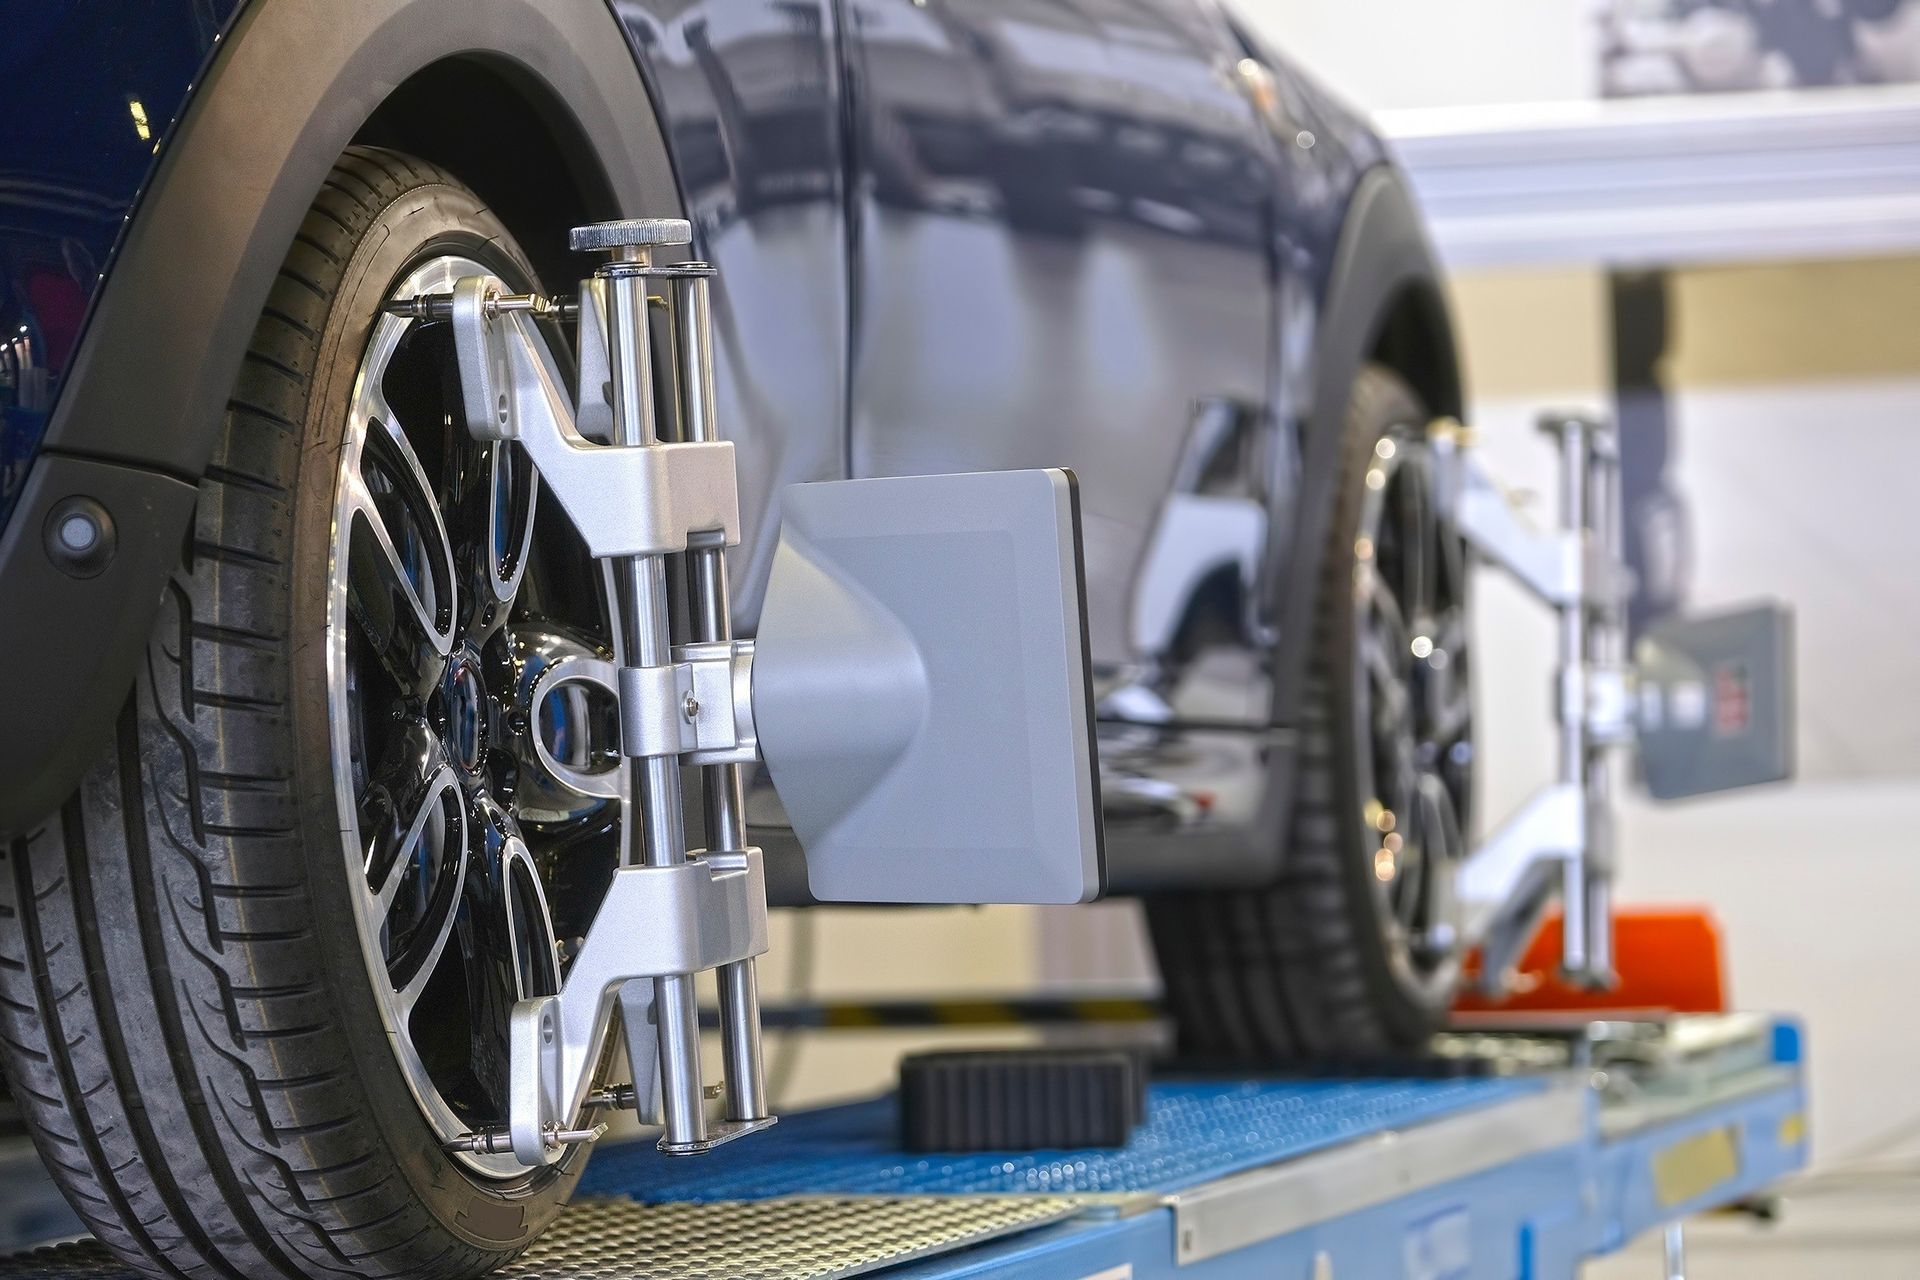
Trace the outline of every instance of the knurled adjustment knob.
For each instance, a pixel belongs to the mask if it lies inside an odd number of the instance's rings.
[[[570,234],[570,248],[578,252],[631,250],[686,245],[692,242],[692,228],[689,220],[673,218],[642,218],[601,222],[573,228]]]

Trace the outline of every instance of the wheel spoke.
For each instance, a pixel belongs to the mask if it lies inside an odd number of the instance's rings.
[[[1435,652],[1443,652],[1448,655],[1446,661],[1450,663],[1456,659],[1465,657],[1468,645],[1468,620],[1466,607],[1457,603],[1446,609],[1435,624],[1433,639]]]
[[[460,941],[467,1010],[465,1058],[481,1091],[503,1105],[507,1095],[505,1033],[515,1001],[559,990],[557,947],[539,872],[513,814],[490,795],[476,797],[474,874],[466,881]]]
[[[1466,602],[1470,555],[1465,539],[1452,519],[1441,515],[1435,515],[1435,531],[1437,542],[1438,569],[1442,576],[1438,587],[1443,607],[1464,608]]]
[[[1419,801],[1420,769],[1416,743],[1409,733],[1396,735],[1389,746],[1386,759],[1389,791],[1399,808],[1399,812],[1412,813]]]
[[[533,528],[538,492],[538,476],[520,445],[501,441],[487,448],[487,536],[486,546],[487,584],[496,603],[510,605],[518,590],[525,569]]]
[[[372,780],[360,805],[360,828],[366,849],[364,871],[375,902],[375,919],[385,922],[410,871],[418,877],[422,889],[443,860],[460,821],[458,783],[437,738],[422,720],[408,726],[381,773]],[[439,859],[417,856],[437,851],[443,856]]]
[[[457,818],[447,824],[442,845],[442,859],[431,885],[431,897],[425,905],[421,924],[413,931],[398,957],[389,962],[388,973],[403,1020],[410,1014],[433,975],[458,924],[469,875],[468,869],[471,859],[469,826],[463,806],[457,803],[451,807]]]
[[[1431,747],[1441,752],[1470,733],[1473,708],[1469,661],[1467,619],[1464,605],[1454,604],[1435,622],[1432,650],[1427,659],[1422,681],[1423,692],[1420,732]]]
[[[1471,731],[1473,707],[1470,687],[1464,682],[1447,680],[1436,682],[1437,695],[1431,725],[1427,736],[1430,743],[1442,752],[1468,737]]]
[[[1435,611],[1437,584],[1435,579],[1438,533],[1424,462],[1410,451],[1402,450],[1402,459],[1393,476],[1399,526],[1397,530],[1400,565],[1399,596],[1411,621],[1415,627],[1429,625]]]
[[[1389,654],[1384,643],[1377,637],[1370,637],[1362,642],[1362,656],[1367,676],[1367,693],[1371,708],[1371,718],[1377,735],[1410,737],[1415,717],[1413,701],[1402,671],[1394,662],[1395,655]]]
[[[1452,792],[1442,777],[1433,772],[1422,772],[1417,787],[1421,804],[1421,842],[1428,858],[1439,858],[1457,863],[1465,852],[1464,837]]]
[[[1394,917],[1401,927],[1409,933],[1417,932],[1420,926],[1419,905],[1427,874],[1428,852],[1416,827],[1403,839],[1397,852],[1397,869],[1395,878],[1390,888]]]
[[[474,443],[465,432],[455,429],[458,440],[449,473],[449,506],[456,558],[469,597],[467,625],[477,633],[488,634],[505,619],[518,593],[530,550],[539,493],[538,475],[522,446],[510,441]],[[507,341],[530,341],[519,327],[509,327]]]
[[[474,922],[476,963],[468,981],[490,988],[472,991],[470,997],[483,1004],[498,1003],[503,1010],[515,1000],[557,991],[556,938],[538,868],[514,815],[489,794],[478,797],[479,861],[485,872],[469,881],[468,896]]]
[[[467,874],[464,857],[460,862],[454,878],[454,884],[443,907],[436,904],[431,931],[427,935],[426,946],[411,952],[403,964],[388,971],[395,986],[396,1004],[404,1016],[410,1014],[439,964],[458,921],[459,889]]]
[[[1358,588],[1366,614],[1366,624],[1363,629],[1371,634],[1376,634],[1398,663],[1409,653],[1411,635],[1405,613],[1391,586],[1373,565],[1367,564],[1358,569]]]
[[[478,445],[461,443],[449,497],[450,525],[455,547],[455,560],[466,596],[463,623],[476,638],[491,634],[508,616],[520,586],[530,547],[538,488],[537,476],[521,447],[508,441]]]
[[[1461,834],[1452,796],[1444,781],[1432,772],[1421,772],[1414,784],[1412,804],[1414,811],[1408,837],[1402,849],[1405,880],[1395,885],[1394,914],[1412,936],[1422,936],[1435,922],[1432,918],[1437,875],[1442,874],[1441,868],[1457,864],[1461,851]]]
[[[343,532],[347,540],[349,609],[369,640],[377,660],[404,694],[419,695],[436,679],[453,643],[455,627],[452,547],[429,485],[413,448],[382,419],[368,420],[356,466],[347,478],[351,526]]]
[[[1379,733],[1405,732],[1411,725],[1414,710],[1407,680],[1410,638],[1399,604],[1382,577],[1371,565],[1361,567],[1361,589],[1366,611],[1358,644],[1374,723]]]
[[[526,843],[515,836],[504,851],[506,914],[514,973],[516,999],[556,993],[560,985],[557,958],[557,938],[537,867]]]

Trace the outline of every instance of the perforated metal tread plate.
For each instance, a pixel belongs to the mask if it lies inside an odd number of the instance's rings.
[[[1083,1202],[1064,1197],[798,1197],[774,1200],[646,1205],[624,1200],[588,1200],[573,1205],[523,1260],[495,1274],[503,1280],[842,1280],[1063,1220],[1083,1208]],[[43,1280],[137,1280],[100,1245],[88,1241],[0,1260],[0,1277]]]
[[[587,1201],[573,1207],[522,1261],[498,1275],[509,1280],[801,1280],[840,1280],[1067,1218],[1081,1207],[1074,1200],[1056,1197],[955,1197],[863,1198],[797,1197],[777,1200],[646,1205],[620,1200]]]
[[[583,1194],[629,1197],[650,1202],[759,1199],[797,1195],[1102,1195],[1171,1192],[1374,1134],[1533,1094],[1549,1083],[1540,1077],[1448,1079],[1185,1081],[1153,1085],[1148,1118],[1125,1149],[921,1156],[901,1152],[893,1097],[784,1117],[775,1129],[693,1160],[670,1160],[644,1142],[623,1143],[596,1152],[582,1183]]]

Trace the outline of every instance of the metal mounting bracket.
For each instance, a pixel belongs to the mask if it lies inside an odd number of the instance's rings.
[[[733,444],[720,440],[602,444],[586,438],[576,423],[573,403],[545,345],[528,333],[508,333],[536,325],[536,309],[501,309],[504,285],[492,277],[468,277],[454,284],[450,315],[469,431],[481,439],[518,440],[596,558],[657,555],[683,551],[702,534],[721,545],[735,545],[741,536]],[[580,309],[584,324],[600,317],[598,302]]]
[[[1626,606],[1634,581],[1622,561],[1622,506],[1618,439],[1613,426],[1581,415],[1560,413],[1545,415],[1540,426],[1557,444],[1560,464],[1560,518],[1557,528],[1535,529],[1473,459],[1457,424],[1437,423],[1431,431],[1442,463],[1443,497],[1477,555],[1505,569],[1558,616],[1558,665],[1553,708],[1559,727],[1558,776],[1462,863],[1455,883],[1467,943],[1481,947],[1483,986],[1498,991],[1556,890],[1565,908],[1561,969],[1571,981],[1602,987],[1612,983],[1613,800],[1618,749],[1633,747],[1643,783],[1656,798],[1691,795],[1778,780],[1792,774],[1791,614],[1777,605],[1763,605],[1716,615],[1661,620],[1628,656]]]
[[[1558,777],[1462,862],[1454,884],[1466,942],[1482,949],[1482,985],[1498,990],[1527,942],[1540,913],[1557,888],[1565,913],[1561,968],[1570,981],[1603,988],[1612,983],[1612,748],[1633,742],[1634,672],[1626,661],[1625,606],[1633,578],[1622,562],[1618,441],[1611,425],[1582,415],[1558,413],[1543,416],[1540,428],[1555,439],[1560,455],[1561,507],[1558,528],[1534,528],[1474,458],[1457,423],[1437,423],[1431,430],[1443,481],[1442,500],[1477,555],[1503,568],[1559,617],[1559,659],[1554,712],[1560,728]]]
[[[766,908],[759,856],[747,841],[742,766],[763,762],[807,851],[810,886],[823,901],[1074,902],[1096,897],[1103,882],[1077,482],[1061,469],[848,480],[790,486],[756,640],[732,636],[725,550],[741,536],[733,451],[717,434],[707,265],[655,265],[652,250],[691,240],[686,222],[643,220],[576,229],[573,246],[611,253],[571,304],[506,293],[492,277],[462,278],[449,293],[398,300],[396,310],[451,325],[467,429],[479,439],[524,452],[602,567],[613,650],[582,651],[542,667],[529,691],[534,759],[556,785],[621,803],[619,866],[558,991],[527,991],[511,1015],[508,1123],[463,1136],[455,1145],[550,1164],[569,1144],[594,1140],[593,1109],[628,1105],[663,1123],[662,1150],[688,1155],[771,1123],[763,1077],[754,959],[766,948]],[[724,1115],[707,1115],[694,977],[715,972],[725,1073]],[[579,384],[571,397],[538,326],[571,316],[579,323]],[[634,1072],[632,1085],[593,1086],[617,1009]],[[697,776],[707,851],[690,850],[684,787]],[[560,762],[544,726],[569,720],[584,726]],[[669,335],[657,388],[651,324]],[[569,715],[548,717],[563,689]],[[656,394],[676,411],[656,416]]]
[[[415,315],[451,321],[467,428],[477,439],[519,444],[602,567],[612,595],[616,655],[572,658],[543,672],[533,697],[535,719],[553,692],[576,683],[597,687],[619,706],[619,767],[604,774],[583,773],[555,761],[541,733],[532,734],[538,760],[569,785],[629,801],[620,831],[621,864],[560,990],[522,998],[510,1015],[509,1123],[459,1140],[466,1148],[511,1153],[528,1166],[554,1162],[569,1143],[593,1140],[602,1130],[581,1120],[593,1105],[629,1105],[664,1123],[663,1150],[688,1154],[772,1123],[765,1098],[754,960],[767,946],[765,890],[758,851],[747,845],[740,764],[754,760],[751,702],[752,645],[732,639],[723,549],[740,541],[740,519],[733,446],[719,439],[714,418],[707,265],[654,266],[653,249],[690,243],[691,226],[668,218],[576,228],[573,247],[610,253],[571,307],[505,292],[499,279],[461,278],[450,293],[399,303]],[[693,976],[711,970],[718,974],[727,1087],[724,1119],[715,1124],[706,1114]],[[668,293],[675,394],[685,439],[661,440],[655,416],[649,290],[655,284]],[[581,327],[580,395],[571,396],[536,325],[571,311]],[[592,1087],[617,1003],[635,1083],[595,1092]],[[697,764],[711,850],[699,855],[687,849],[680,770]],[[666,556],[684,552],[692,644],[672,646]]]
[[[558,991],[528,991],[511,1014],[508,1123],[461,1137],[456,1145],[545,1164],[600,1132],[588,1119],[599,1106],[628,1106],[663,1124],[662,1150],[689,1155],[773,1122],[765,1098],[754,960],[767,946],[761,858],[747,840],[742,766],[763,761],[807,847],[811,885],[824,900],[921,902],[1072,902],[1096,896],[1102,879],[1077,496],[1073,475],[1060,469],[856,480],[790,486],[757,640],[733,637],[724,549],[740,537],[733,450],[717,437],[706,265],[654,265],[652,248],[688,242],[687,223],[642,221],[578,229],[574,245],[612,252],[570,305],[508,294],[490,277],[460,279],[450,293],[399,301],[406,314],[451,323],[469,432],[525,452],[596,558],[608,590],[613,652],[580,652],[542,668],[529,692],[535,760],[558,785],[621,802],[619,866]],[[716,974],[725,1075],[724,1114],[708,1116],[694,978]],[[571,314],[581,327],[579,388],[571,397],[537,326]],[[541,729],[562,690],[589,740],[564,764]],[[617,1009],[635,1077],[631,1085],[594,1086]],[[707,851],[690,850],[683,787],[697,776]],[[672,360],[656,391],[652,323],[665,324]],[[670,396],[675,414],[656,416],[655,395]]]
[[[578,683],[592,686],[619,703],[621,754],[629,758],[677,757],[697,765],[752,764],[759,758],[753,715],[752,680],[755,646],[752,640],[725,640],[676,646],[670,666],[624,668],[609,660],[582,656],[558,661],[542,673],[530,696],[532,718],[538,719],[547,699]],[[534,744],[541,761],[558,775],[572,771],[552,757],[543,740]]]

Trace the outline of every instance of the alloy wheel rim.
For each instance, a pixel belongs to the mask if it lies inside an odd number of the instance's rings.
[[[1389,937],[1391,962],[1406,984],[1431,991],[1448,989],[1460,963],[1453,873],[1467,853],[1474,757],[1467,548],[1456,527],[1438,510],[1432,450],[1415,428],[1383,434],[1366,466],[1362,511],[1354,551],[1354,738],[1361,824],[1369,842],[1371,881]]]
[[[548,893],[562,854],[590,865],[594,846],[610,857],[622,802],[606,778],[609,709],[555,697],[536,705],[543,675],[567,657],[606,654],[587,626],[550,620],[522,608],[539,504],[539,480],[516,444],[476,444],[464,433],[446,328],[386,313],[377,317],[356,377],[337,473],[327,630],[329,725],[338,811],[361,951],[381,1015],[408,1089],[441,1142],[506,1120],[506,1018],[514,1001],[559,990],[575,928],[582,932],[603,887],[592,874],[569,876],[563,905],[569,927],[557,928]],[[449,291],[457,278],[494,273],[474,258],[449,253],[427,258],[394,285],[390,298]],[[511,1156],[461,1152],[456,1158],[482,1176],[510,1179],[526,1172]]]

